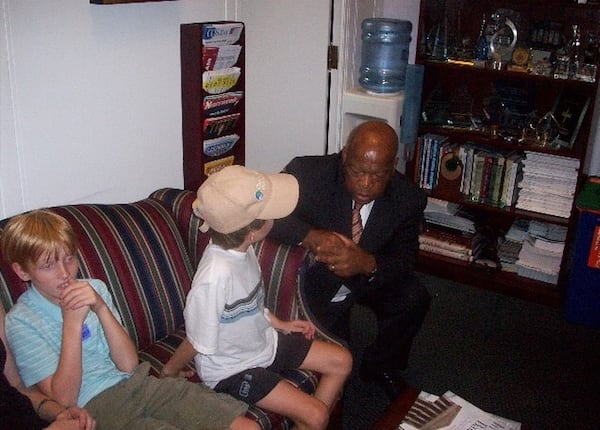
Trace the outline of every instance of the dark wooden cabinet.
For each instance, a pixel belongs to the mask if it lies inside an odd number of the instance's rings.
[[[180,28],[180,50],[181,72],[183,162],[184,184],[185,189],[196,191],[200,184],[212,173],[228,165],[245,163],[245,70],[244,23],[232,21],[214,22],[182,24]]]
[[[579,165],[576,181],[578,191],[584,180],[583,170],[588,149],[597,89],[597,72],[593,69],[598,60],[600,4],[582,5],[564,1],[509,1],[421,0],[417,62],[424,66],[420,135],[434,134],[445,137],[456,145],[468,144],[508,153],[529,151],[577,160]],[[430,196],[463,205],[474,211],[497,230],[505,232],[516,218],[542,221],[567,227],[568,233],[557,285],[550,284],[503,271],[489,271],[465,262],[422,251],[419,260],[419,270],[446,278],[545,304],[558,305],[563,302],[571,260],[571,247],[575,234],[577,211],[573,204],[569,216],[559,216],[541,211],[519,209],[515,204],[500,205],[474,200],[460,190],[459,180],[453,183],[441,182],[427,191]],[[572,75],[569,79],[556,78],[555,68],[561,58],[571,56],[576,48],[580,64],[592,64],[590,76]],[[493,53],[484,60],[476,41],[485,35],[488,47],[491,34],[494,41]],[[418,150],[406,169],[418,182],[420,166]],[[570,47],[572,25],[578,25],[581,45],[575,48]],[[551,114],[558,117],[559,125],[547,121]],[[513,26],[516,30],[516,42],[512,44]],[[424,146],[422,137],[418,145]]]

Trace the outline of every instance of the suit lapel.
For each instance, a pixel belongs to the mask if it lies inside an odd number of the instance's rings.
[[[378,248],[382,240],[386,239],[390,232],[390,226],[394,226],[394,207],[389,195],[386,192],[383,196],[375,201],[359,242],[360,245],[363,249],[368,250]]]

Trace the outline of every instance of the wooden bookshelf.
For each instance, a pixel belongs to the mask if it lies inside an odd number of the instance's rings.
[[[512,58],[504,54],[500,63],[488,60],[485,67],[479,62],[478,67],[464,60],[478,38],[483,14],[488,19],[500,10],[501,21],[507,16],[515,21],[518,32],[516,47],[524,47],[534,52],[547,50],[554,57],[566,45],[572,24],[580,25],[583,40],[587,34],[595,31],[600,14],[598,5],[578,5],[565,0],[535,1],[483,0],[421,0],[417,56],[416,63],[424,66],[420,135],[434,134],[447,137],[449,141],[458,145],[468,143],[500,151],[528,151],[579,160],[579,169],[575,177],[576,195],[585,181],[584,167],[588,150],[598,82],[589,82],[573,78],[557,80],[552,73],[546,75],[506,69]],[[517,208],[514,204],[506,207],[475,201],[461,193],[455,182],[426,190],[429,196],[465,206],[496,229],[506,232],[514,220],[521,218],[567,227],[567,238],[556,286],[501,270],[490,271],[459,260],[421,251],[418,266],[419,271],[463,283],[547,305],[558,306],[563,302],[567,287],[577,220],[577,211],[573,203],[567,217]],[[563,94],[590,99],[580,118],[577,129],[567,144],[556,144],[523,137],[519,132],[530,124],[536,125],[547,112],[557,113]],[[547,24],[560,29],[562,36],[553,46],[540,46],[534,42],[534,33],[540,26]],[[445,58],[439,58],[432,48],[432,35],[443,34],[446,42]],[[407,173],[419,184],[419,148],[415,157],[407,163]],[[499,99],[502,108],[494,107]],[[494,114],[501,114],[500,119],[494,118]]]

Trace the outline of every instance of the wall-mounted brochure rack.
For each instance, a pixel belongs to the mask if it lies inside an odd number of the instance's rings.
[[[243,165],[245,161],[245,126],[244,109],[245,105],[244,42],[244,26],[243,22],[227,21],[184,24],[180,25],[180,45],[181,67],[183,157],[184,189],[195,191],[208,176],[226,166],[234,164]]]

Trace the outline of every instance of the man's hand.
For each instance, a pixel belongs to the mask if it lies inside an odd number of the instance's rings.
[[[360,274],[369,274],[375,269],[376,265],[375,258],[361,248],[349,238],[343,235],[334,232],[330,232],[336,238],[322,242],[322,245],[317,246],[315,254],[316,260],[324,264],[336,275],[342,277],[348,277]]]
[[[309,231],[302,243],[302,245],[307,248],[316,256],[320,249],[322,253],[326,250],[335,250],[341,247],[343,244],[340,240],[337,234],[331,231],[313,229]]]

